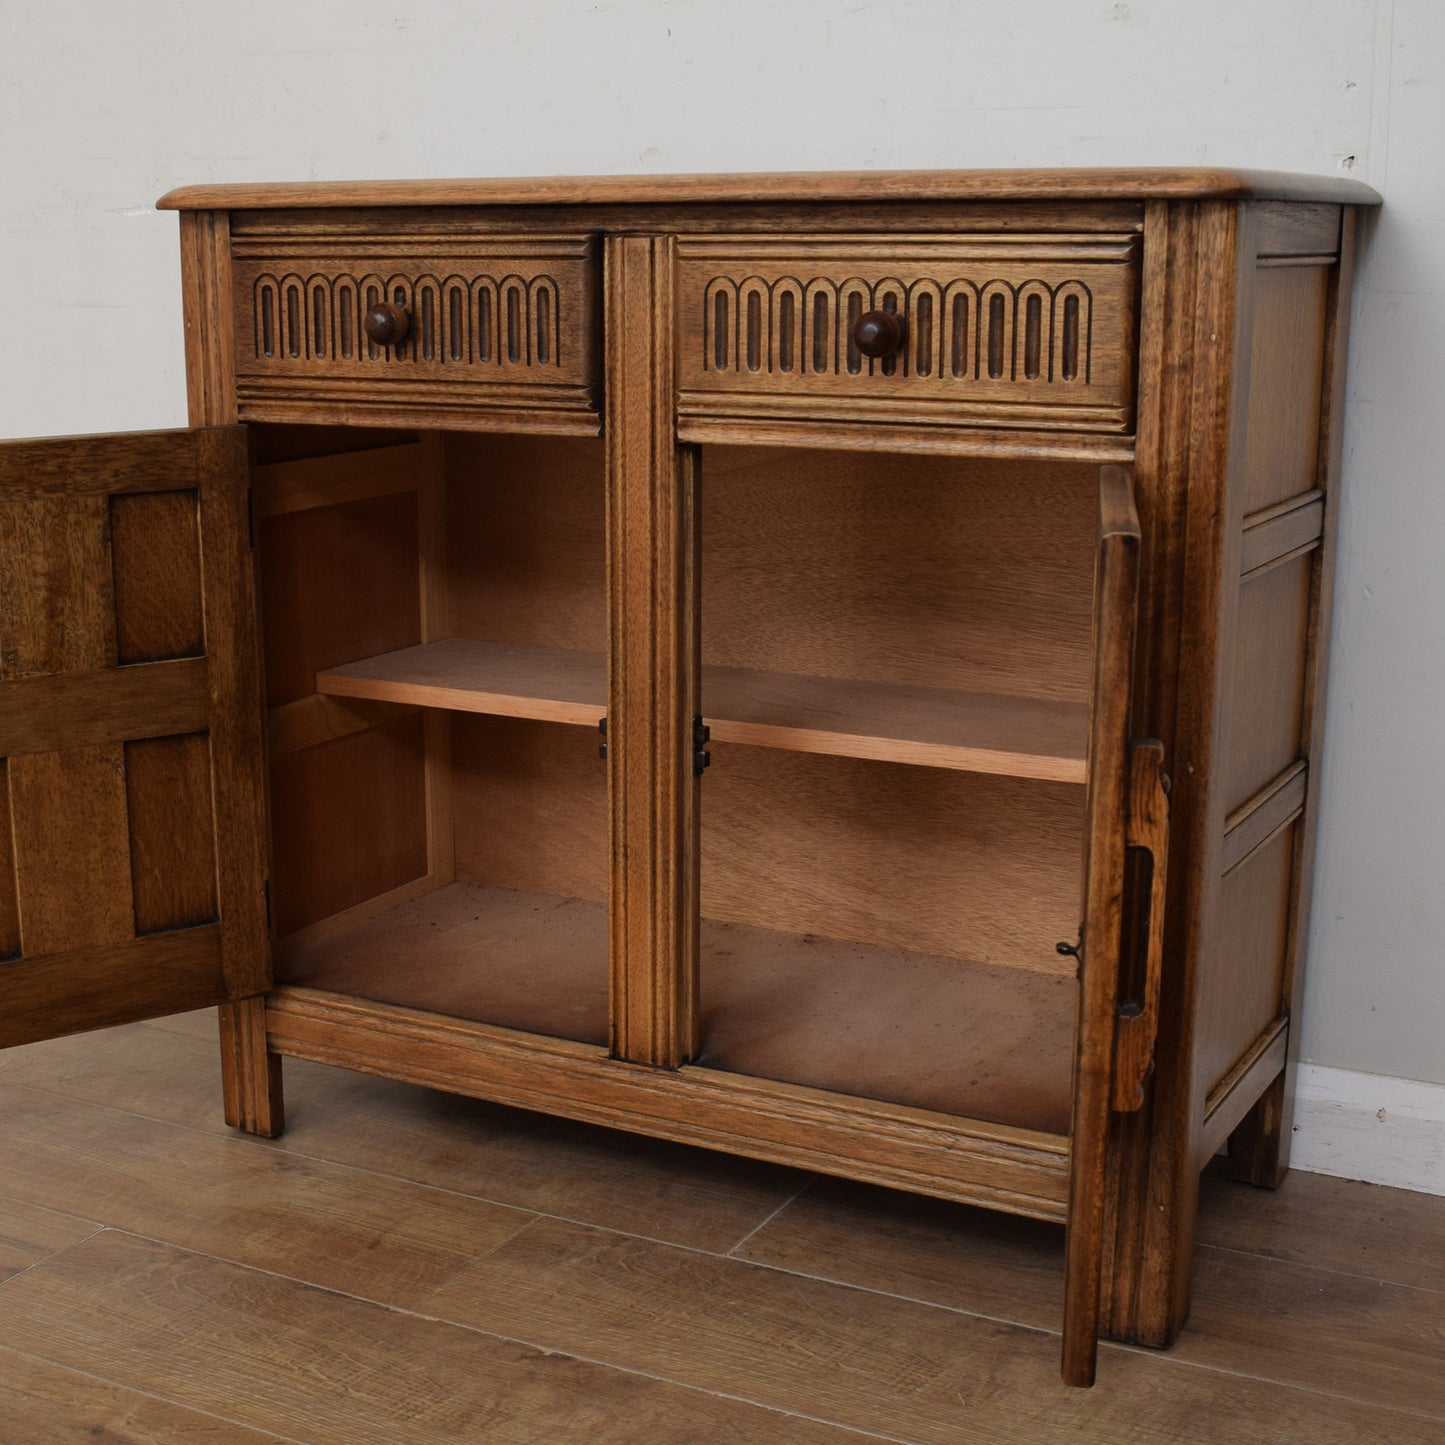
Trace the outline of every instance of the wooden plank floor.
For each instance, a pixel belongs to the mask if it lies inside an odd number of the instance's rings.
[[[220,1122],[213,1017],[195,1015],[0,1053],[0,1440],[27,1444],[101,1437],[113,1441],[496,1442],[739,1442],[1209,1442],[1432,1442],[1445,1441],[1445,1200],[1301,1174],[1272,1194],[1205,1179],[1195,1304],[1189,1327],[1170,1353],[1105,1346],[1094,1391],[1067,1391],[1057,1381],[1062,1236],[1055,1228],[601,1131],[288,1060],[289,1132],[272,1143],[231,1134]]]

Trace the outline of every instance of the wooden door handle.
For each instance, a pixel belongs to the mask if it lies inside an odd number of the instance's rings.
[[[852,343],[862,355],[876,359],[889,357],[899,351],[904,341],[904,328],[902,320],[895,313],[883,310],[873,310],[861,314],[852,327]]]
[[[405,308],[387,301],[380,301],[368,307],[363,318],[363,328],[370,341],[381,346],[397,346],[404,340],[410,329],[410,318]]]
[[[1163,961],[1163,939],[1169,829],[1168,780],[1163,768],[1164,752],[1161,742],[1137,741],[1131,745],[1126,846],[1146,853],[1150,860],[1150,879],[1147,894],[1147,919],[1140,923],[1145,936],[1145,964],[1136,995],[1119,999],[1116,1019],[1113,1080],[1111,1105],[1115,1111],[1130,1112],[1141,1107],[1144,1085],[1152,1065],[1158,1029],[1158,1007]]]

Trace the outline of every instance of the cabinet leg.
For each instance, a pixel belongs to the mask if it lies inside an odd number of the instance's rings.
[[[1228,1172],[1231,1178],[1267,1189],[1279,1188],[1288,1170],[1290,1141],[1292,1133],[1292,1090],[1288,1086],[1287,1070],[1272,1083],[1230,1136],[1228,1142]]]
[[[267,1049],[264,998],[259,996],[219,1005],[219,1015],[224,1113],[227,1125],[266,1137],[278,1136],[284,1128],[282,1057]]]

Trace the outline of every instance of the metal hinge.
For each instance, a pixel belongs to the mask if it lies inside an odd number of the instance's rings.
[[[599,757],[605,762],[608,758],[608,745],[607,741],[608,721],[605,716],[599,720],[598,729],[602,739],[598,746]]]
[[[710,729],[700,715],[693,718],[692,729],[693,767],[694,776],[700,776],[711,763],[711,755],[705,748],[711,737]]]

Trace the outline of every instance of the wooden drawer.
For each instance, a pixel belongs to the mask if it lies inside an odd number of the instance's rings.
[[[1116,433],[1132,430],[1138,237],[1130,234],[978,235],[957,239],[923,237],[771,238],[740,236],[683,239],[678,248],[680,412],[684,418],[829,421],[937,427],[997,427]],[[896,354],[876,361],[860,353],[851,332],[858,317],[874,309],[894,312],[903,322],[902,346]]]
[[[232,238],[237,395],[241,420],[305,420],[388,421],[465,425],[470,411],[487,427],[596,433],[599,391],[597,253],[595,238],[586,235],[454,236],[403,233],[372,242],[343,233],[291,235],[249,219],[245,230]],[[404,309],[410,328],[398,345],[378,345],[363,331],[363,315],[379,300]]]

